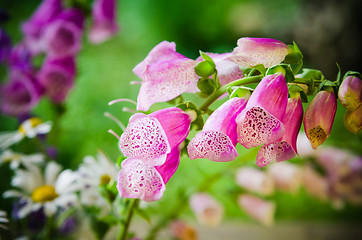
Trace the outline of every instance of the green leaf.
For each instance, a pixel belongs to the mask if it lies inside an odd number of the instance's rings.
[[[192,110],[196,112],[197,116],[195,120],[191,123],[191,127],[193,127],[197,130],[201,130],[203,128],[204,122],[204,121],[202,117],[202,111],[198,109],[198,108],[195,104],[190,101],[186,101],[188,102],[185,102],[176,106],[177,107],[185,111],[190,110]]]
[[[239,86],[241,87],[237,87],[231,88],[232,92],[228,94],[230,99],[234,97],[244,98],[248,99],[250,97],[251,93],[254,90],[251,88],[245,87],[243,86]]]
[[[285,58],[283,62],[289,64],[299,64],[303,59],[303,55],[299,48],[298,47],[294,41],[293,44],[294,45],[288,45],[289,47],[288,53]]]
[[[306,78],[315,81],[322,81],[324,80],[324,76],[322,72],[319,70],[313,69],[303,68],[301,74],[298,74],[298,77],[302,78]]]
[[[266,73],[266,69],[264,65],[263,64],[259,64],[253,67],[254,68],[260,72],[260,75],[261,73],[264,77]]]
[[[324,80],[323,80],[320,84],[318,88],[318,92],[322,90],[323,89],[329,88],[330,87],[334,87],[332,88],[336,87],[336,83],[335,85],[332,81],[326,79]]]
[[[200,51],[200,55],[206,62],[210,63],[215,69],[216,64],[214,62],[212,58],[205,53],[200,50],[199,53]]]
[[[338,63],[336,63],[338,70],[338,72],[336,80],[338,83],[338,85],[340,85],[342,81],[341,76],[341,69]]]
[[[214,65],[207,61],[201,61],[203,62],[199,62],[194,68],[195,71],[198,76],[203,77],[208,77],[213,74],[216,70]]]
[[[151,224],[151,218],[149,214],[144,210],[139,208],[135,208],[134,211],[135,209],[135,213],[145,220],[150,224]]]
[[[361,73],[354,71],[350,71],[346,72],[346,73],[343,78],[344,79],[349,76],[352,76],[357,77],[362,80],[362,76]]]
[[[98,220],[101,221],[109,225],[113,225],[117,224],[119,220],[113,215],[107,215],[103,217]]]
[[[119,167],[120,169],[121,167],[121,163],[128,157],[120,156],[119,156],[117,160],[117,164]]]
[[[303,103],[308,103],[308,98],[305,92],[303,91],[300,92],[301,100]]]
[[[208,96],[213,93],[216,89],[215,82],[213,79],[207,78],[200,78],[197,84],[197,86],[201,92],[203,94],[207,96]]]
[[[278,64],[280,65],[276,65],[268,69],[268,72],[267,70],[266,75],[271,75],[277,73],[283,73],[286,79],[286,82],[289,83],[293,82],[295,79],[293,72],[290,67],[289,65],[285,64]]]

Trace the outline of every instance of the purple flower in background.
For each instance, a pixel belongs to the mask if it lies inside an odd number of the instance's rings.
[[[10,54],[8,58],[8,64],[10,65],[11,71],[14,71],[31,72],[33,71],[33,67],[31,61],[32,59],[31,54],[29,48],[23,43],[21,42],[12,48]]]
[[[84,21],[84,17],[80,11],[76,9],[67,9],[60,13],[52,23],[47,26],[44,37],[47,52],[51,58],[61,58],[69,56],[73,56],[77,54],[81,47],[82,41],[82,36]]]
[[[315,149],[325,141],[329,137],[333,123],[336,111],[337,105],[337,100],[335,95],[332,90],[328,91],[327,90],[323,91],[319,91],[310,104],[306,109],[303,121],[305,132],[307,136],[310,141],[313,148]]]
[[[259,64],[263,64],[267,68],[280,63],[283,61],[288,52],[289,48],[287,45],[280,41],[274,39],[266,38],[251,38],[245,37],[239,39],[237,43],[238,47],[235,48],[231,56],[227,58],[227,59],[236,63],[244,67],[251,67],[255,66]]]
[[[45,51],[46,47],[44,41],[44,32],[48,25],[60,14],[63,9],[62,0],[44,0],[29,20],[22,24],[22,31],[24,34],[26,44],[33,56],[34,55]]]
[[[137,110],[142,111],[147,111],[153,103],[168,101],[176,97],[185,92],[194,93],[198,91],[197,86],[197,82],[199,78],[196,74],[194,70],[196,63],[197,62],[186,57],[181,54],[176,52],[176,46],[174,42],[163,41],[153,48],[145,59],[134,68],[133,72],[143,80],[137,100]]]
[[[241,111],[245,108],[247,100],[242,98],[235,97],[230,99],[222,105],[214,112],[210,116],[205,123],[202,131],[196,134],[196,135],[190,142],[188,146],[188,151],[190,159],[205,158],[218,162],[233,161],[238,155],[235,147],[237,143],[237,135],[236,128],[237,126],[235,120]]]
[[[11,40],[4,30],[1,27],[0,30],[0,64],[4,62],[8,57],[10,53],[11,49]]]
[[[265,166],[271,162],[275,161],[279,162],[291,159],[297,154],[297,137],[299,132],[303,117],[303,108],[301,100],[299,95],[295,98],[289,98],[285,115],[282,121],[285,127],[285,131],[281,141],[262,146],[259,151],[256,160],[256,164],[260,167]]]
[[[128,158],[122,162],[120,171],[118,177],[117,189],[121,197],[128,198],[137,198],[148,202],[151,201],[157,201],[162,197],[165,190],[165,185],[176,171],[180,161],[180,150],[176,146],[167,156],[165,163],[160,166],[150,166],[145,164],[145,159],[134,157]]]
[[[192,120],[188,114],[179,108],[174,107],[170,108],[164,109],[155,112],[149,115],[138,113],[134,115],[130,118],[129,123],[123,134],[121,135],[119,143],[120,149],[125,157],[136,157],[144,160],[146,165],[154,166],[157,165],[162,165],[166,160],[167,154],[169,154],[173,148],[177,148],[185,139],[189,132],[191,121]]]
[[[5,114],[13,116],[20,116],[29,113],[31,109],[35,107],[37,104],[41,95],[41,91],[36,81],[30,74],[18,71],[14,71],[10,73],[10,81],[1,87],[1,111]]]
[[[65,99],[69,91],[74,85],[74,80],[76,69],[74,57],[67,57],[60,59],[46,59],[41,69],[38,73],[39,84],[40,83],[44,89],[46,95],[48,95],[53,102],[63,102]]]
[[[357,77],[352,76],[348,76],[343,80],[338,92],[338,97],[340,101],[345,108],[350,111],[354,111],[355,110],[361,105],[362,99],[362,80]]]
[[[101,43],[108,39],[113,35],[118,32],[119,27],[118,26],[116,16],[116,0],[96,0],[93,5],[92,11],[93,21],[92,26],[89,33],[89,41],[95,44]]]
[[[288,87],[284,75],[280,73],[265,76],[255,89],[250,98],[245,108],[236,119],[237,125],[238,142],[245,147],[248,148],[259,146],[263,144],[269,144],[277,141],[282,138],[284,131],[284,125],[282,121],[286,110],[288,99]]]

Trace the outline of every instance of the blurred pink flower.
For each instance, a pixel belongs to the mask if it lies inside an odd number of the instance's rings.
[[[196,229],[191,226],[185,222],[184,222],[180,220],[176,220],[171,223],[170,226],[171,235],[177,239],[180,240],[196,240],[198,239],[198,235]]]
[[[303,184],[307,192],[314,197],[315,197],[321,200],[327,200],[328,198],[328,182],[326,177],[324,177],[316,172],[310,165],[308,165],[304,167],[303,172]]]
[[[221,221],[223,217],[224,213],[224,209],[222,205],[215,199],[210,195],[205,193],[194,193],[190,198],[190,206],[196,217],[198,221],[199,222],[204,225],[209,226],[217,226]]]
[[[271,165],[270,166],[267,170],[267,174],[272,178],[276,188],[285,191],[296,194],[302,182],[302,171],[297,165],[285,162],[281,162],[283,163],[275,163]]]
[[[235,120],[239,113],[245,108],[247,100],[242,98],[235,97],[222,104],[217,110],[212,113],[205,123],[202,131],[196,134],[196,135],[190,142],[188,146],[188,151],[190,159],[205,158],[215,161],[220,162],[233,161],[238,155],[238,154],[235,148],[237,141],[236,124]]]
[[[256,169],[252,167],[241,167],[243,168],[239,168],[236,174],[236,183],[240,186],[249,191],[264,195],[271,195],[274,191],[274,183],[272,178],[263,171]]]

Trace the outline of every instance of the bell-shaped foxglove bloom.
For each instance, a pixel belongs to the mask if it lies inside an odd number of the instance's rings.
[[[347,111],[344,116],[344,124],[347,130],[348,130],[353,133],[357,134],[358,132],[362,130],[362,105],[360,105],[356,110],[352,111],[347,110]]]
[[[306,109],[303,121],[305,132],[307,136],[310,141],[313,148],[315,149],[325,141],[330,135],[336,111],[337,105],[337,100],[335,95],[332,90],[323,90],[318,93],[314,98],[310,104]]]
[[[137,198],[148,202],[160,200],[166,188],[165,185],[173,175],[177,169],[180,161],[180,149],[175,146],[167,156],[165,163],[160,166],[154,166],[146,165],[147,159],[143,159],[138,157],[132,157],[128,158],[122,162],[118,178],[117,188],[120,196],[126,198]]]
[[[238,170],[236,176],[236,183],[240,186],[249,191],[264,195],[269,195],[273,193],[274,191],[274,184],[271,177],[264,172],[258,169],[256,169],[252,167],[243,167]]]
[[[69,56],[73,56],[81,49],[83,27],[84,21],[84,17],[81,11],[76,9],[68,9],[61,12],[52,23],[47,26],[44,37],[47,52],[51,58],[61,58]]]
[[[282,121],[284,117],[288,100],[288,87],[284,75],[280,73],[265,76],[255,89],[250,98],[245,108],[236,119],[237,127],[238,142],[245,147],[248,148],[259,146],[263,144],[269,144],[277,141],[282,138],[284,131],[284,125]]]
[[[12,72],[15,71],[27,72],[31,73],[33,71],[33,67],[31,62],[32,60],[31,54],[29,49],[25,44],[21,42],[12,48],[8,58],[8,63]]]
[[[198,91],[197,86],[197,82],[199,78],[195,73],[194,68],[196,65],[196,61],[188,58],[179,53],[176,52],[176,46],[174,42],[163,41],[153,48],[145,59],[134,68],[133,72],[143,80],[137,100],[137,110],[142,111],[147,111],[153,103],[168,101],[176,97],[185,92],[194,93]]]
[[[276,188],[280,190],[287,191],[293,193],[297,193],[302,182],[302,171],[297,165],[286,162],[282,162],[284,163],[276,163],[271,165],[267,170],[267,174],[272,178]]]
[[[191,117],[184,111],[175,107],[163,109],[147,115],[140,113],[135,114],[130,118],[129,123],[123,134],[120,136],[119,147],[125,157],[136,157],[139,159],[144,159],[146,165],[154,166],[158,165],[162,165],[165,161],[168,153],[170,153],[172,149],[179,146],[186,138],[189,132],[191,121]]]
[[[218,162],[225,162],[234,160],[238,155],[235,147],[237,143],[236,126],[235,120],[241,111],[245,108],[247,100],[242,98],[235,97],[230,99],[222,105],[214,112],[210,116],[205,123],[202,131],[196,134],[196,135],[190,142],[188,146],[188,151],[190,159],[205,158]]]
[[[51,100],[58,103],[64,101],[69,91],[74,85],[74,78],[76,73],[76,69],[74,57],[65,57],[67,58],[55,59],[48,59],[44,62],[42,67],[38,74],[39,83],[41,84],[44,89],[46,95],[48,95]]]
[[[198,221],[199,222],[204,225],[209,226],[217,226],[221,221],[223,217],[224,213],[224,209],[222,205],[215,199],[210,195],[205,193],[197,193],[192,195],[189,202],[190,206],[196,217]]]
[[[216,66],[217,74],[221,86],[225,85],[228,83],[233,81],[245,77],[243,76],[243,72],[240,68],[239,65],[227,59],[231,56],[231,53],[224,53],[220,54],[214,53],[206,53],[207,55],[211,57],[214,62]],[[196,59],[197,63],[198,62],[203,60],[201,56]]]
[[[11,40],[4,30],[1,27],[0,30],[0,64],[2,64],[8,57],[10,53],[11,49]]]
[[[22,31],[24,34],[26,44],[33,56],[46,50],[44,39],[44,32],[50,23],[63,11],[62,0],[44,0],[28,21],[24,22],[22,26]]]
[[[286,112],[282,121],[285,127],[285,131],[281,141],[262,146],[259,151],[256,159],[256,163],[259,167],[263,167],[271,162],[275,161],[279,162],[291,159],[297,154],[297,137],[299,132],[303,117],[303,108],[300,96],[293,98],[289,98],[288,101]]]
[[[269,226],[273,225],[274,220],[275,208],[276,208],[275,203],[247,194],[243,194],[238,197],[238,203],[241,208],[251,217],[259,222],[265,226]]]
[[[362,97],[362,80],[357,77],[353,76],[347,76],[342,82],[339,88],[338,93],[338,97],[340,101],[345,108],[350,111],[352,111],[356,110],[360,105],[361,107]]]
[[[3,85],[0,90],[1,94],[0,101],[1,99],[1,111],[5,114],[13,116],[19,116],[24,115],[30,112],[37,104],[40,98],[41,94],[41,90],[38,84],[34,78],[30,74],[19,71],[14,71],[10,73],[10,81]]]
[[[116,14],[116,0],[96,0],[93,5],[92,10],[92,18],[93,22],[89,34],[89,41],[95,44],[101,43],[109,38],[117,32],[119,28],[117,23]]]
[[[236,63],[244,67],[252,67],[257,65],[262,64],[267,68],[282,62],[288,53],[289,47],[281,41],[273,39],[265,38],[251,38],[245,37],[239,39],[237,43],[238,47],[235,48],[231,56],[227,58],[227,59]]]

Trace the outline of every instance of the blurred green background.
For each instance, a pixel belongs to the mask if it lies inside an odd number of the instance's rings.
[[[337,72],[336,61],[341,67],[343,73],[349,70],[361,71],[361,41],[361,1],[356,1],[268,0],[239,1],[235,0],[212,1],[208,0],[187,0],[177,1],[155,0],[151,1],[139,0],[123,0],[118,2],[118,18],[121,29],[118,35],[101,45],[90,45],[85,34],[83,47],[77,58],[78,73],[75,86],[66,101],[66,112],[59,122],[60,135],[52,142],[59,150],[58,161],[68,168],[75,169],[86,155],[96,155],[98,149],[102,149],[111,159],[116,160],[119,154],[116,139],[106,131],[111,128],[120,134],[120,130],[116,124],[103,116],[104,112],[110,112],[126,124],[131,114],[122,112],[122,106],[134,108],[132,104],[127,103],[108,106],[109,101],[119,98],[128,98],[136,100],[140,85],[130,85],[129,82],[139,80],[132,70],[148,53],[152,47],[164,40],[174,41],[179,52],[190,58],[197,58],[199,50],[219,53],[232,51],[239,37],[265,37],[276,38],[290,45],[294,40],[304,54],[305,67],[320,69],[328,79],[335,80]],[[278,192],[275,197],[278,205],[276,218],[284,220],[305,220],[314,221],[325,220],[343,222],[361,220],[361,209],[350,206],[341,211],[333,210],[329,203],[319,202],[302,191],[296,196]],[[202,174],[207,175],[226,167],[229,163],[216,163],[205,160],[192,161],[183,157],[179,170],[167,185],[167,190],[162,200],[155,204],[155,213],[168,202],[172,202],[177,196],[179,189],[196,186],[202,180]],[[21,40],[20,24],[30,16],[40,1],[32,0],[1,0],[0,8],[7,13],[7,17],[2,17],[1,25],[9,34],[15,43]],[[338,104],[338,110],[331,136],[327,143],[350,149],[355,153],[362,155],[362,134],[355,135],[345,130],[343,123],[344,108]],[[226,213],[231,218],[248,218],[237,206],[233,198],[234,178],[231,174],[218,182],[210,191],[227,206]],[[44,98],[33,113],[47,120],[53,120],[55,113],[49,100]],[[0,115],[0,131],[17,129],[18,124],[16,119]],[[6,188],[10,177],[3,165],[0,173],[2,193]],[[255,152],[240,160],[246,165],[254,165]],[[151,110],[155,110],[170,105],[164,104],[155,104]],[[241,156],[251,151],[241,150]],[[6,79],[2,68],[2,82]]]

